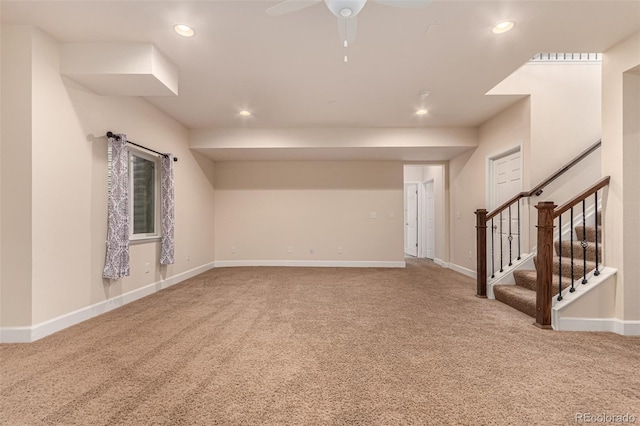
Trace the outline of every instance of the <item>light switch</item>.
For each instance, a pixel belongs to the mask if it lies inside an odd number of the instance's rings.
[[[377,217],[377,216],[376,212],[370,212],[369,215],[370,219],[376,219]]]

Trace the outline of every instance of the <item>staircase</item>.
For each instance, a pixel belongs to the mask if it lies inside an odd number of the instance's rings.
[[[552,295],[555,300],[559,294],[560,272],[562,276],[562,287],[563,291],[571,286],[574,280],[574,285],[580,285],[581,280],[592,271],[596,269],[596,258],[595,239],[598,234],[598,259],[602,259],[602,248],[600,244],[602,240],[602,233],[599,225],[597,234],[595,227],[579,225],[574,228],[575,232],[573,242],[565,239],[561,243],[556,240],[553,245],[556,254],[553,258]],[[494,285],[493,292],[496,299],[526,314],[535,318],[536,314],[536,300],[537,270],[515,270],[513,274],[515,285]],[[585,251],[581,244],[584,235],[588,244]],[[601,212],[598,212],[598,218],[597,223],[602,223]],[[573,246],[573,281],[572,279],[572,245]],[[537,256],[534,260],[537,269]],[[561,259],[557,254],[562,254]]]
[[[496,280],[491,288],[493,297],[535,318],[535,326],[545,329],[552,329],[552,308],[555,300],[562,300],[566,295],[565,288],[570,293],[590,279],[599,275],[602,266],[601,227],[597,225],[602,223],[601,211],[610,181],[610,176],[605,176],[560,206],[551,201],[538,201],[534,206],[537,210],[537,252],[534,261],[535,270],[521,270],[528,262],[520,262],[514,265],[515,270],[504,271],[504,260],[511,268],[513,259],[521,260],[521,253],[527,253],[528,247],[522,247],[521,230],[524,200],[540,196],[546,187],[584,159],[601,146],[601,140],[597,142],[532,189],[515,195],[490,212],[482,208],[476,210],[476,297],[487,298],[488,280]],[[586,225],[585,220],[590,214],[597,227]],[[514,284],[497,284],[509,278],[512,272]],[[569,239],[562,235],[568,224],[571,229]],[[560,230],[558,237],[560,241],[554,241],[554,231]],[[508,232],[503,232],[503,224],[506,220]],[[581,225],[575,226],[577,218],[582,218]],[[500,232],[496,233],[496,223],[500,223]],[[594,213],[587,213],[587,203]],[[524,215],[529,213],[525,206]]]

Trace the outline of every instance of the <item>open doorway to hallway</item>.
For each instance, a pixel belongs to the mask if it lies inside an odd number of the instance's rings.
[[[438,254],[438,241],[444,241],[444,210],[445,206],[444,197],[444,165],[438,164],[427,164],[415,165],[404,165],[404,252],[407,257],[425,258],[439,261]]]

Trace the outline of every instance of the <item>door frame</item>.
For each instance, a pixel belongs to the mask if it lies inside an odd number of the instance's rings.
[[[422,200],[421,182],[417,181],[405,181],[403,187],[404,208],[403,215],[404,230],[403,233],[404,237],[403,248],[404,255],[412,255],[406,252],[407,246],[407,226],[406,222],[407,198],[407,186],[412,185],[416,186],[417,194],[416,231],[416,240],[417,244],[416,251],[416,257],[420,259],[421,249],[421,245],[422,225],[421,221],[422,207],[421,208]]]
[[[447,190],[448,180],[448,165],[443,163],[436,162],[430,163],[412,162],[403,164],[404,170],[403,184],[418,184],[418,203],[419,207],[418,226],[418,258],[423,258],[426,254],[426,231],[425,214],[426,206],[425,183],[431,181],[434,183],[434,248],[433,259],[434,263],[447,268],[449,259],[448,253],[438,253],[438,249],[442,251],[446,248],[449,234],[449,224],[447,220],[448,208],[446,204],[448,200],[448,194]],[[414,167],[422,169],[422,173],[418,174],[411,174],[407,173],[407,167]],[[437,166],[437,170],[431,170],[431,174],[424,175],[425,168],[432,168]],[[403,198],[405,197],[403,185]],[[405,236],[403,226],[403,239]],[[403,240],[403,251],[405,245]]]
[[[419,194],[419,207],[422,220],[419,219],[418,224],[421,228],[421,243],[419,243],[419,247],[418,254],[420,258],[427,258],[428,242],[428,235],[426,223],[427,221],[427,200],[426,195],[427,193],[426,188],[427,184],[433,184],[434,208],[432,220],[434,224],[433,235],[433,257],[428,259],[435,260],[436,256],[436,240],[435,229],[436,225],[435,202],[435,179],[431,178],[421,183],[420,188],[421,194]]]
[[[499,152],[495,152],[486,156],[486,205],[489,212],[498,206],[494,205],[495,199],[495,162],[504,157],[519,152],[520,156],[521,192],[525,188],[524,172],[524,160],[523,141],[521,140],[515,144],[506,147]],[[521,229],[523,230],[519,235],[522,252],[526,253],[529,246],[529,232],[525,231],[529,228],[529,202],[526,198],[520,202],[522,208],[521,221]],[[490,241],[487,237],[487,250],[490,250]],[[487,266],[491,260],[487,255]]]
[[[493,208],[495,200],[495,162],[504,157],[519,152],[520,154],[520,161],[521,183],[523,189],[524,187],[524,177],[523,168],[524,164],[523,159],[523,145],[522,141],[517,142],[517,143],[498,152],[493,153],[486,156],[486,197],[485,204],[490,212]]]

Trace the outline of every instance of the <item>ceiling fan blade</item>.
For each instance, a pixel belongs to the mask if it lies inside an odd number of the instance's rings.
[[[290,13],[307,8],[321,2],[323,0],[286,0],[271,7],[266,10],[266,13],[271,16],[278,16]]]
[[[373,0],[378,3],[389,6],[407,8],[419,8],[424,7],[429,4],[433,0]]]
[[[346,41],[350,45],[355,41],[357,29],[357,17],[352,17],[348,18],[338,17],[338,27],[340,38],[342,42]]]

